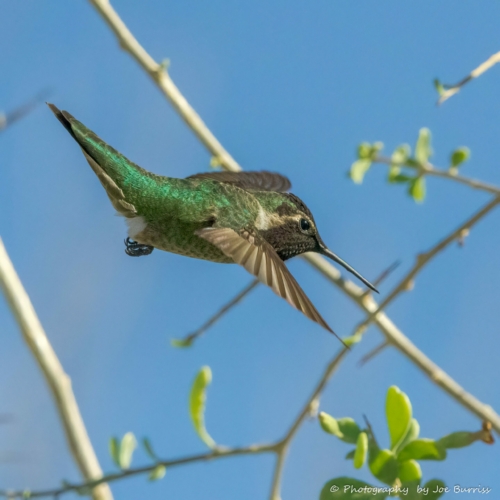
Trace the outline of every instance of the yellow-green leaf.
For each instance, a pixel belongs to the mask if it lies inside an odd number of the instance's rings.
[[[122,469],[129,469],[132,459],[133,453],[137,445],[137,442],[133,433],[129,432],[123,436],[120,444],[119,451],[119,464]]]
[[[411,147],[407,144],[402,144],[395,149],[391,157],[391,161],[394,166],[400,166],[404,165],[407,161],[411,153]]]
[[[406,445],[398,454],[398,459],[400,462],[411,459],[420,460],[444,460],[447,454],[445,449],[441,444],[431,439],[421,438],[413,441]]]
[[[397,445],[396,452],[406,446],[410,442],[418,438],[420,430],[420,427],[418,422],[416,419],[412,418],[407,432],[402,441]]]
[[[450,162],[451,166],[455,168],[459,166],[464,162],[468,160],[470,156],[470,152],[469,148],[465,147],[461,147],[452,152],[450,159]]]
[[[459,448],[467,446],[478,440],[477,433],[462,431],[460,432],[456,432],[445,436],[437,441],[441,446],[448,449],[451,448]]]
[[[208,433],[205,426],[204,418],[206,398],[206,389],[211,382],[212,376],[211,370],[208,366],[204,366],[200,370],[195,378],[191,389],[189,401],[189,409],[191,420],[198,435],[207,446],[212,449],[216,447],[216,443]]]
[[[183,339],[171,339],[171,342],[170,340],[172,346],[178,348],[184,348],[189,347],[191,346],[193,342],[193,338],[188,336],[189,337],[187,337]]]
[[[440,97],[441,96],[444,94],[445,90],[444,86],[443,85],[440,81],[439,79],[434,79],[434,85]]]
[[[361,184],[366,173],[369,169],[372,163],[370,159],[359,159],[354,162],[351,167],[350,173],[350,177],[356,184]]]
[[[425,198],[426,194],[426,184],[425,179],[422,175],[411,180],[409,186],[408,192],[413,198],[417,202],[423,202]]]
[[[324,431],[328,433],[336,436],[341,439],[344,437],[339,428],[338,423],[336,419],[330,415],[324,412],[320,412],[318,416],[319,421],[321,426]]]
[[[150,473],[148,477],[150,481],[153,481],[161,479],[165,476],[166,471],[166,467],[165,466],[160,464],[155,467]]]
[[[426,128],[422,128],[419,132],[419,137],[418,137],[415,149],[415,158],[417,162],[421,165],[425,165],[433,154],[431,146],[431,134],[430,130]]]
[[[407,434],[412,417],[412,410],[411,403],[407,395],[395,386],[391,386],[387,392],[386,403],[386,417],[388,425],[390,437],[391,447],[394,450]]]
[[[344,417],[337,420],[338,426],[343,436],[341,439],[345,442],[349,443],[356,444],[359,435],[361,431],[357,423],[352,418],[348,417]]]
[[[370,462],[369,465],[370,470],[375,477],[386,484],[393,484],[398,474],[399,465],[393,453],[390,450],[384,449],[378,452]]]
[[[120,467],[119,453],[120,445],[116,437],[112,437],[109,441],[109,452],[112,459],[117,466]]]
[[[408,460],[400,463],[399,474],[399,479],[403,482],[419,481],[421,479],[422,475],[421,469],[419,464],[414,460]]]
[[[361,432],[358,437],[354,457],[353,463],[354,467],[358,469],[362,467],[366,460],[368,448],[368,438],[366,432]]]
[[[216,168],[222,165],[222,160],[220,157],[216,156],[212,156],[210,160],[210,167],[215,168]]]

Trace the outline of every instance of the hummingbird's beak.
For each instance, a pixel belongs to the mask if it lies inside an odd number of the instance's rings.
[[[332,260],[339,264],[355,276],[361,281],[369,288],[377,293],[379,293],[377,289],[367,280],[356,271],[348,264],[325,246],[319,244],[318,252],[325,256],[329,257]]]

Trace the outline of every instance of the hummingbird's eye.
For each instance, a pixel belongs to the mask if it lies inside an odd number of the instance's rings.
[[[300,229],[305,232],[309,231],[311,227],[311,226],[310,222],[306,219],[305,218],[301,218],[299,222],[300,225]]]

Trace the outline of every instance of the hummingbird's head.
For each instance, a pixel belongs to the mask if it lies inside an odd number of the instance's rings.
[[[261,232],[265,240],[271,244],[283,261],[306,252],[315,252],[324,255],[339,264],[359,279],[370,288],[378,293],[375,287],[342,259],[332,252],[325,244],[319,234],[312,213],[301,199],[290,193],[282,193],[285,198],[282,204],[278,206],[271,223],[267,229]]]

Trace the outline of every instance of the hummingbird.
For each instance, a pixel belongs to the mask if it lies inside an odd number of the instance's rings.
[[[125,253],[133,257],[150,255],[154,248],[190,257],[221,263],[238,263],[295,308],[330,332],[336,335],[314,306],[285,265],[285,261],[306,252],[316,252],[331,259],[353,274],[372,290],[377,291],[373,285],[327,247],[320,236],[312,213],[300,198],[289,192],[291,184],[288,178],[280,174],[266,171],[252,171],[238,172],[218,171],[195,174],[183,179],[155,175],[130,161],[66,111],[60,111],[55,105],[47,103],[51,110],[81,148],[84,156],[101,183],[117,213],[125,218],[128,228],[128,236],[125,241]]]

